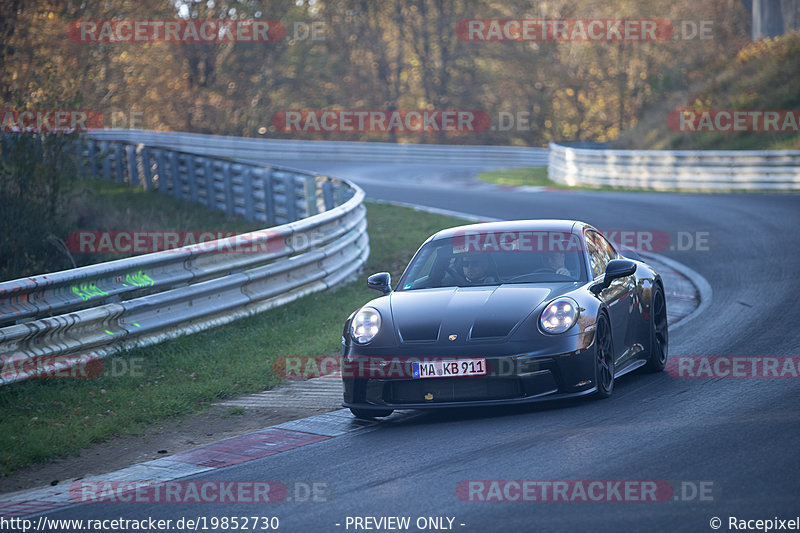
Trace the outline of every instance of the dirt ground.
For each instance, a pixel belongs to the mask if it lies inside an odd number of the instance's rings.
[[[117,437],[83,450],[80,456],[65,457],[43,464],[21,469],[0,479],[0,494],[41,487],[111,472],[149,460],[166,456],[292,420],[327,412],[331,409],[275,408],[248,408],[242,413],[225,406],[213,406],[204,412],[188,417],[164,421],[150,425],[141,435]]]

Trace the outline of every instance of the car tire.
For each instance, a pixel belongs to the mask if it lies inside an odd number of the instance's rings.
[[[668,328],[665,295],[660,286],[656,284],[653,289],[653,294],[651,302],[650,317],[650,343],[645,370],[649,372],[660,372],[664,370],[668,356]]]
[[[613,342],[610,322],[605,313],[601,313],[597,321],[595,336],[594,364],[595,370],[596,391],[593,396],[597,399],[602,399],[610,397],[613,391],[615,381],[614,376],[615,367],[614,360]]]
[[[385,417],[391,415],[394,411],[390,409],[380,410],[366,409],[350,408],[351,413],[358,419],[372,419],[378,417]]]

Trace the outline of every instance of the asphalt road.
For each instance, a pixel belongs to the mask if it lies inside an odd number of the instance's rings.
[[[368,531],[345,526],[347,516],[410,516],[414,532],[417,517],[454,516],[453,530],[467,532],[503,531],[648,532],[711,531],[711,517],[719,517],[726,532],[731,515],[741,519],[792,519],[800,515],[800,379],[680,379],[662,375],[630,375],[619,380],[612,399],[487,410],[458,410],[394,417],[372,428],[193,478],[197,479],[303,481],[329,483],[334,495],[327,503],[288,502],[259,506],[104,504],[74,506],[49,514],[55,518],[86,518],[272,515],[280,517],[280,532]],[[800,356],[800,317],[798,272],[800,268],[800,195],[713,195],[579,192],[522,192],[476,185],[467,168],[410,166],[309,164],[303,166],[355,178],[371,198],[410,202],[498,218],[576,218],[606,230],[663,230],[677,243],[678,235],[701,235],[710,244],[688,250],[662,250],[665,255],[703,274],[713,289],[713,303],[700,317],[670,333],[670,356]],[[464,502],[455,491],[460,482],[468,480],[667,480],[678,489],[677,498],[656,502]],[[702,481],[711,495],[691,495]]]

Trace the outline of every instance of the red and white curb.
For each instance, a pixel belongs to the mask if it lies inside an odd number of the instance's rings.
[[[341,408],[343,389],[340,373],[306,380],[298,380],[287,382],[275,388],[258,393],[244,395],[220,402],[216,405],[229,407],[250,408],[270,408],[323,409],[332,410]]]
[[[239,464],[319,442],[373,425],[378,422],[358,420],[346,409],[339,410],[285,423],[183,452],[167,457],[149,461],[110,473],[81,479],[82,482],[123,481],[154,483],[170,481],[204,472]],[[74,480],[68,480],[56,486],[17,492],[6,495],[0,500],[0,517],[15,517],[41,513],[79,503],[71,499],[70,486]]]

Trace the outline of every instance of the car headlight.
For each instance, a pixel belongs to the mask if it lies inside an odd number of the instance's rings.
[[[381,318],[380,314],[376,309],[369,307],[364,307],[356,314],[351,323],[350,329],[353,339],[358,343],[363,344],[372,340],[379,332],[381,324]]]
[[[576,302],[570,298],[562,297],[551,302],[543,309],[540,319],[540,324],[543,331],[552,334],[559,334],[564,332],[571,328],[575,323],[578,317],[578,306]]]

